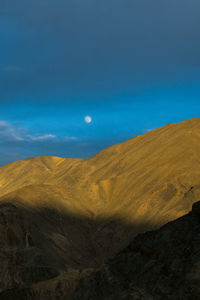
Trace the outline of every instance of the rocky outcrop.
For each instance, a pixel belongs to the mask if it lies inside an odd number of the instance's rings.
[[[165,225],[161,229],[147,232],[138,236],[131,242],[129,246],[119,253],[99,270],[95,272],[87,278],[82,279],[78,285],[70,300],[87,300],[91,299],[102,300],[127,300],[132,299],[151,300],[174,299],[172,300],[183,299],[200,299],[200,229],[199,202],[193,205],[193,209],[191,213]]]
[[[14,287],[21,288],[31,284],[58,276],[60,271],[50,262],[50,257],[47,256],[42,246],[43,245],[45,236],[43,236],[36,224],[30,222],[29,216],[25,214],[22,210],[18,209],[12,204],[1,204],[0,207],[0,256],[1,260],[0,277],[0,291],[11,289]]]

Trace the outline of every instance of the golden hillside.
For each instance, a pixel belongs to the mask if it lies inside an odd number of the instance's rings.
[[[76,159],[52,157],[38,157],[12,163],[0,168],[0,248],[1,252],[0,289],[0,299],[17,299],[17,296],[8,298],[8,294],[17,295],[19,289],[26,287],[34,288],[35,283],[39,293],[35,298],[31,296],[26,299],[69,299],[64,296],[72,291],[81,277],[88,272],[87,268],[98,268],[110,257],[117,253],[129,243],[137,233],[158,227],[191,211],[192,204],[200,199],[200,117],[177,124],[170,124],[124,142],[110,147],[88,159]]]
[[[109,147],[89,159],[76,159],[52,157],[38,157],[12,163],[0,168],[0,192],[1,200],[16,198],[26,205],[48,207],[54,207],[62,210],[66,208],[69,211],[94,218],[101,217],[117,217],[132,223],[136,221],[145,221],[157,226],[187,213],[191,208],[192,203],[198,200],[200,179],[200,117],[177,124],[170,124],[129,140],[123,143]],[[193,195],[192,200],[189,194]]]

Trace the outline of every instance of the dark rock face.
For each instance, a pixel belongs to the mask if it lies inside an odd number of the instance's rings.
[[[147,232],[136,237],[129,246],[119,253],[98,271],[86,278],[81,280],[77,288],[71,297],[64,299],[77,300],[87,300],[91,299],[102,300],[116,300],[143,299],[150,300],[175,299],[200,299],[200,221],[197,213],[199,206],[199,202],[194,206],[194,211],[183,217],[167,224],[158,230]]]
[[[134,238],[130,244],[105,263],[101,258],[100,249],[93,244],[95,240],[89,240],[92,234],[86,235],[88,249],[78,248],[74,239],[71,246],[65,247],[64,232],[67,238],[71,239],[70,234],[67,228],[73,225],[69,222],[65,224],[64,220],[49,211],[36,214],[33,216],[11,204],[1,204],[0,209],[0,232],[1,236],[0,245],[1,268],[0,273],[0,300],[7,300],[11,299],[30,300],[111,300],[157,300],[170,299],[174,300],[181,299],[196,300],[200,299],[200,232],[199,201],[193,205],[192,211],[187,215],[169,223],[157,230],[149,231]],[[83,231],[84,223],[80,220],[80,231],[85,234],[89,231]],[[127,233],[132,229],[124,226]],[[83,255],[81,261],[79,258],[82,250]],[[51,237],[58,238],[53,241]],[[90,261],[85,259],[91,257]],[[75,236],[73,231],[71,236]],[[79,243],[79,235],[77,238]]]
[[[192,212],[199,216],[200,218],[200,201],[197,202],[192,205]]]
[[[34,299],[34,297],[35,297],[33,292],[27,288],[28,289],[20,289],[22,290],[15,288],[17,289],[12,289],[4,291],[5,292],[0,293],[0,299],[3,300],[15,300],[13,299],[20,300],[25,300]]]
[[[94,220],[62,213],[47,208],[31,210],[25,207],[8,203],[0,203],[0,257],[1,261],[0,276],[0,299],[7,299],[11,298],[28,299],[61,299],[73,289],[79,278],[85,277],[85,271],[89,268],[95,268],[100,267],[106,258],[112,256],[113,251],[117,252],[117,248],[122,247],[123,237],[131,236],[132,231],[132,227],[117,220]],[[112,247],[109,246],[113,236],[117,236],[122,237],[121,243],[112,243]]]
[[[14,287],[23,287],[40,281],[49,279],[59,275],[58,271],[50,261],[49,257],[45,255],[45,251],[41,248],[45,238],[40,232],[30,221],[25,214],[14,205],[10,204],[4,204],[0,206],[0,248],[1,263],[0,276],[0,291],[7,289],[11,289]],[[33,241],[31,243],[31,236],[37,238],[37,242],[41,244],[39,248]]]

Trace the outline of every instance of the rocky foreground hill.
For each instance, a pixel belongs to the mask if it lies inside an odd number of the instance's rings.
[[[119,300],[142,299],[146,300],[163,299],[172,299],[176,300],[180,299],[200,299],[200,202],[196,202],[193,206],[192,212],[180,218],[165,225],[160,230],[151,231],[138,235],[130,244],[130,245],[120,252],[99,270],[85,278],[80,280],[76,289],[69,298],[71,300],[84,300],[88,299],[105,300]]]
[[[34,260],[35,270],[28,265],[24,274],[27,286],[23,288],[16,287],[5,291],[0,294],[0,299],[4,300],[15,299],[27,300],[32,299],[94,300],[154,300],[171,299],[176,300],[189,299],[187,300],[200,299],[200,202],[196,202],[193,206],[192,212],[174,221],[170,222],[159,229],[141,234],[132,240],[130,244],[111,259],[104,263],[98,268],[86,268],[81,270],[71,269],[57,277],[52,269],[42,271],[36,270],[36,264],[45,264],[45,257],[41,257],[40,262]],[[34,275],[39,277],[39,273],[41,282],[30,285]],[[10,264],[12,271],[15,266]],[[46,280],[48,276],[54,279]]]
[[[127,299],[199,299],[198,282],[198,262],[198,214],[191,213],[192,205],[200,199],[200,117],[177,124],[170,124],[106,149],[89,159],[73,159],[53,157],[38,157],[12,163],[0,168],[0,263],[0,299]]]

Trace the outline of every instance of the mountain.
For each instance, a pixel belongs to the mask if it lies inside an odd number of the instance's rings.
[[[19,297],[23,300],[24,290],[34,286],[39,290],[37,300],[42,291],[47,291],[54,296],[51,288],[59,291],[62,295],[71,290],[82,277],[103,265],[106,260],[116,255],[129,244],[138,233],[153,230],[188,213],[192,208],[192,204],[200,199],[200,138],[200,117],[175,124],[170,124],[129,140],[123,143],[109,147],[89,159],[76,159],[52,157],[38,157],[12,163],[0,168],[0,224],[1,240],[0,251],[2,267],[0,271],[0,292],[10,293],[23,290],[23,294]]]

